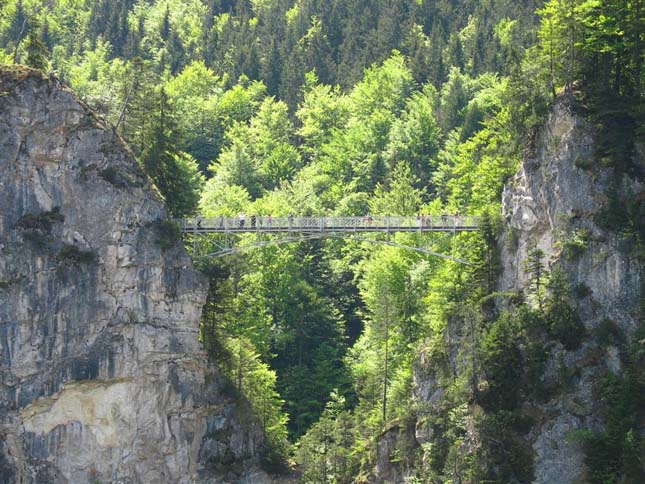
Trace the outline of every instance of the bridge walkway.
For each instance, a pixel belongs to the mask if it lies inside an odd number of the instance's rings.
[[[280,233],[297,234],[326,233],[367,233],[371,232],[382,233],[413,232],[446,232],[453,233],[458,232],[477,231],[479,223],[479,217],[455,215],[427,216],[425,215],[405,217],[401,216],[328,217],[284,217],[252,216],[206,218],[198,217],[183,219],[179,221],[184,234],[228,234],[261,233],[265,234]]]

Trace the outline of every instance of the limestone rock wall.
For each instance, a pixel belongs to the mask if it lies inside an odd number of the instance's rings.
[[[518,172],[505,187],[503,198],[504,231],[499,241],[501,272],[497,288],[501,293],[526,295],[529,278],[524,266],[529,252],[534,246],[545,252],[544,264],[561,269],[573,290],[575,309],[584,327],[579,349],[567,350],[559,341],[546,341],[547,359],[540,382],[553,393],[543,402],[525,402],[524,410],[535,422],[524,437],[533,465],[534,484],[572,484],[586,481],[583,448],[571,435],[576,430],[602,431],[604,427],[602,404],[595,393],[603,375],[622,372],[621,349],[609,342],[597,340],[595,329],[609,320],[630,341],[642,318],[644,281],[643,264],[634,254],[635,248],[634,238],[601,228],[596,221],[609,204],[608,193],[612,183],[622,194],[643,199],[644,189],[642,182],[627,175],[617,176],[611,168],[603,168],[594,160],[597,134],[594,127],[575,111],[575,102],[562,98],[555,104],[549,117],[535,139],[533,152],[525,156]],[[424,413],[419,413],[414,436],[420,447],[432,448],[437,438],[428,421],[433,413],[441,414],[448,389],[440,379],[446,370],[429,356],[421,353],[414,368],[414,398]],[[446,339],[448,374],[460,375],[471,344],[466,315],[448,320]],[[464,456],[478,452],[483,446],[474,422],[483,409],[468,401],[465,435],[461,446]],[[584,234],[584,243],[577,246],[575,256],[567,252],[567,242],[577,234]],[[636,146],[633,162],[643,168],[645,164],[642,147]],[[495,313],[507,309],[509,298],[498,298]],[[422,467],[431,456],[426,453],[416,467]]]
[[[253,474],[263,434],[254,421],[237,418],[240,410],[219,392],[219,379],[198,342],[198,325],[207,285],[193,267],[170,225],[163,204],[121,140],[58,82],[26,68],[0,68],[0,483],[39,483],[130,482],[134,483],[261,482],[262,476]]]
[[[584,456],[581,446],[570,439],[571,432],[578,429],[602,430],[604,423],[600,418],[599,403],[594,398],[594,391],[603,374],[622,371],[618,347],[593,339],[594,330],[604,321],[611,321],[630,339],[642,318],[643,284],[643,266],[633,254],[634,244],[630,238],[599,227],[595,221],[599,212],[607,207],[609,185],[617,179],[612,169],[599,167],[593,162],[595,148],[595,128],[576,113],[571,101],[562,98],[555,106],[537,140],[535,154],[524,159],[520,170],[507,186],[503,198],[504,214],[507,221],[505,240],[500,245],[503,268],[500,283],[501,291],[519,291],[527,287],[528,277],[523,265],[531,248],[536,247],[544,250],[546,264],[557,264],[564,272],[573,289],[576,309],[587,332],[579,350],[568,351],[558,343],[551,347],[543,378],[549,387],[557,384],[559,371],[564,368],[574,375],[567,390],[560,393],[539,409],[541,417],[529,436],[534,452],[535,484],[569,484],[584,480]],[[642,183],[625,175],[619,179],[619,191],[636,197],[643,193]],[[566,243],[576,232],[585,234],[585,243],[574,257],[566,253]],[[644,165],[645,159],[636,151],[635,164]],[[582,168],[594,164],[594,170]]]

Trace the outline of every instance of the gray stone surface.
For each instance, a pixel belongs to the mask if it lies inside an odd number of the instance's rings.
[[[121,140],[57,81],[25,68],[0,68],[0,483],[63,483],[116,482],[149,483],[236,482],[258,474],[255,464],[263,433],[252,419],[240,420],[238,408],[219,392],[220,377],[210,366],[198,339],[198,324],[207,288],[205,279],[193,267],[179,240],[164,250],[158,242],[167,216],[162,202]],[[237,467],[221,463],[238,462]]]
[[[611,170],[595,168],[593,172],[578,167],[579,161],[592,159],[594,154],[594,128],[579,116],[572,113],[567,102],[562,101],[556,104],[536,143],[537,151],[534,157],[525,158],[519,171],[506,187],[503,196],[503,208],[507,223],[506,242],[501,245],[503,269],[500,284],[500,290],[520,290],[526,287],[528,275],[522,268],[530,247],[535,246],[544,251],[550,262],[560,261],[573,286],[584,284],[589,288],[597,310],[592,314],[589,310],[590,306],[586,300],[579,308],[586,317],[588,327],[604,317],[614,319],[628,332],[634,329],[639,316],[642,286],[642,266],[630,256],[629,249],[620,236],[602,230],[593,221],[593,216],[606,205],[608,184],[613,177]],[[575,260],[563,259],[561,241],[576,230],[585,230],[590,238],[585,251]],[[622,184],[633,193],[642,193],[643,185],[636,181],[625,177]]]
[[[620,236],[603,230],[594,223],[594,215],[606,206],[608,185],[613,175],[609,169],[587,170],[577,167],[594,156],[594,128],[581,117],[573,113],[568,102],[561,100],[555,106],[537,140],[535,156],[525,158],[518,173],[506,187],[503,198],[504,213],[508,223],[505,243],[501,244],[503,269],[500,281],[500,291],[520,291],[526,288],[528,275],[522,268],[531,247],[536,246],[544,251],[549,265],[558,264],[564,271],[572,287],[587,287],[589,294],[576,300],[577,310],[587,331],[582,347],[575,351],[567,351],[558,343],[551,349],[543,377],[548,387],[556,388],[563,370],[571,375],[568,388],[560,391],[548,402],[537,409],[544,417],[529,436],[533,446],[536,484],[571,484],[585,481],[584,457],[582,449],[571,437],[573,431],[581,429],[602,430],[601,413],[593,392],[603,373],[620,371],[621,365],[616,346],[601,348],[591,336],[595,327],[604,319],[610,319],[629,337],[637,327],[641,307],[643,267],[632,257]],[[590,239],[578,257],[567,257],[562,248],[562,242],[576,230],[584,230]],[[642,185],[626,177],[623,182],[632,193],[642,192]]]
[[[526,292],[529,276],[523,268],[529,251],[534,245],[544,251],[548,266],[559,265],[573,287],[585,288],[587,294],[579,295],[575,302],[577,311],[587,331],[580,348],[569,352],[557,341],[548,342],[549,354],[542,377],[543,385],[553,394],[547,402],[531,404],[527,410],[536,418],[536,424],[526,437],[533,450],[536,484],[572,484],[585,482],[584,455],[572,432],[582,429],[601,431],[604,425],[600,408],[594,392],[603,374],[621,372],[622,366],[618,348],[608,342],[596,342],[592,332],[602,321],[609,319],[619,327],[627,339],[631,337],[642,315],[643,265],[630,254],[630,244],[628,239],[602,229],[594,223],[594,216],[607,205],[607,189],[614,174],[610,170],[596,167],[591,171],[579,168],[595,155],[594,128],[580,116],[574,113],[565,99],[555,104],[547,121],[537,136],[534,153],[524,158],[519,171],[508,183],[502,196],[506,228],[499,245],[502,270],[498,286],[500,292]],[[421,355],[414,369],[414,395],[418,406],[428,412],[441,405],[445,390],[437,376],[436,363]],[[578,229],[588,233],[588,242],[577,257],[568,257],[563,250],[563,241]],[[433,441],[434,434],[422,417],[417,422],[416,437],[420,444]],[[622,181],[624,191],[643,195],[643,185],[625,176]],[[454,344],[448,354],[452,373],[460,374],[459,358],[454,355]],[[458,334],[464,321],[448,321],[448,334]],[[637,163],[644,164],[643,147],[637,146],[635,157]],[[464,448],[465,453],[476,448],[477,436],[473,434],[470,449]],[[456,343],[468,348],[469,340]]]

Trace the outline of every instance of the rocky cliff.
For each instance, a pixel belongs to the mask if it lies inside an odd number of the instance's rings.
[[[198,325],[206,289],[205,280],[193,269],[162,203],[123,142],[66,88],[35,71],[17,67],[0,69],[0,483],[84,483],[89,482],[176,483],[199,482],[262,482],[261,474],[253,474],[263,433],[252,420],[243,421],[236,406],[221,394],[218,373],[207,365],[207,358],[198,341]]]
[[[643,317],[644,266],[637,256],[634,237],[621,231],[630,227],[617,227],[618,231],[608,230],[598,221],[605,217],[623,218],[621,213],[612,213],[610,194],[612,188],[628,198],[641,199],[644,189],[641,182],[609,167],[591,166],[597,148],[595,127],[575,112],[575,103],[564,99],[556,104],[538,140],[536,156],[526,158],[518,174],[511,180],[504,193],[504,214],[508,224],[507,233],[513,242],[502,245],[502,274],[500,284],[501,290],[526,291],[529,275],[523,264],[529,257],[529,251],[537,247],[545,253],[545,265],[561,269],[573,291],[575,310],[582,323],[581,346],[574,350],[556,342],[549,342],[547,359],[541,379],[547,387],[561,386],[563,376],[567,381],[566,388],[537,408],[537,423],[528,436],[534,452],[535,482],[541,484],[583,482],[586,478],[583,448],[574,437],[579,430],[602,431],[605,427],[603,406],[608,404],[597,397],[601,379],[609,373],[621,375],[627,341],[631,341]],[[645,164],[643,155],[637,145],[633,162],[640,170]],[[645,430],[645,421],[641,421],[641,431]]]
[[[588,478],[583,447],[575,433],[583,430],[598,433],[605,429],[604,402],[599,397],[601,382],[607,374],[620,375],[628,346],[642,320],[644,278],[642,260],[637,253],[637,243],[626,218],[624,227],[611,222],[623,219],[626,206],[612,207],[610,197],[642,201],[643,185],[638,179],[597,162],[597,129],[575,110],[579,108],[574,100],[562,98],[554,107],[536,142],[536,152],[524,159],[520,170],[507,186],[503,198],[504,215],[507,223],[505,243],[501,244],[502,272],[499,285],[502,291],[527,292],[530,274],[525,265],[531,250],[540,249],[544,254],[545,269],[561,270],[572,293],[571,301],[581,322],[579,347],[572,348],[558,341],[547,341],[545,362],[539,383],[554,391],[552,397],[534,407],[536,422],[526,438],[532,446],[535,471],[534,482],[540,484],[565,484],[583,482]],[[637,145],[632,162],[640,171],[645,163],[643,154]],[[608,230],[607,225],[613,225],[616,230]]]
[[[397,424],[380,437],[374,482],[406,482],[412,475],[434,480],[438,474],[450,476],[456,482],[532,482],[540,484],[568,484],[601,481],[599,475],[609,468],[608,480],[612,471],[625,478],[625,463],[611,453],[626,452],[617,439],[622,431],[631,429],[634,443],[645,433],[645,414],[629,405],[627,393],[638,391],[642,376],[630,381],[625,364],[637,365],[630,357],[630,347],[638,346],[642,360],[643,341],[634,338],[643,323],[643,287],[642,228],[643,186],[637,174],[645,165],[642,146],[636,145],[630,161],[632,171],[620,170],[598,157],[597,128],[585,119],[572,99],[559,99],[534,141],[532,152],[524,155],[519,172],[508,182],[503,195],[503,221],[498,247],[499,273],[497,292],[482,305],[483,311],[462,309],[450,319],[441,340],[445,353],[422,352],[414,369],[414,393],[417,409],[415,426]],[[506,387],[517,403],[490,394],[490,385],[501,378],[484,365],[481,347],[503,340],[496,349],[503,378],[514,379],[516,389]],[[531,288],[532,274],[526,263],[539,249],[543,275],[542,297],[558,300],[563,314],[541,316],[549,310],[540,308]],[[549,292],[544,287],[549,275],[560,278],[560,285]],[[637,476],[645,473],[642,466],[631,471]],[[393,464],[392,455],[407,455]],[[632,476],[623,482],[643,482]],[[601,468],[594,476],[590,464]],[[494,341],[491,328],[499,330]],[[498,324],[501,318],[514,324]]]

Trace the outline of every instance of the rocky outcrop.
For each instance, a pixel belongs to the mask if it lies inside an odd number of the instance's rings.
[[[535,139],[533,153],[524,156],[518,172],[505,187],[503,198],[504,230],[499,242],[501,270],[495,309],[485,308],[487,312],[498,314],[505,309],[516,310],[516,301],[528,298],[529,275],[526,266],[530,251],[536,248],[543,252],[545,267],[561,271],[572,292],[571,302],[582,325],[577,346],[568,348],[554,338],[539,336],[545,356],[539,381],[533,382],[548,390],[539,401],[524,401],[517,412],[531,422],[530,428],[515,436],[527,459],[532,481],[537,484],[572,484],[587,481],[585,455],[580,441],[573,437],[582,430],[600,434],[606,427],[603,415],[607,405],[598,398],[599,385],[606,375],[622,373],[626,348],[643,319],[643,260],[633,255],[638,246],[633,236],[606,228],[601,222],[618,216],[610,196],[644,200],[642,181],[596,162],[596,128],[577,113],[575,101],[563,97],[556,102],[549,117]],[[446,402],[450,383],[467,373],[469,365],[460,361],[472,340],[465,320],[478,318],[460,314],[448,321],[444,357],[420,354],[414,370],[414,398],[419,409],[415,435],[425,460],[416,464],[420,468],[431,458],[435,448],[446,443],[446,435],[440,435],[450,417],[444,413],[447,402],[454,409],[455,401]],[[463,401],[460,439],[456,454],[478,456],[479,465],[487,467],[485,451],[476,423],[485,412],[477,403],[477,395],[470,395],[469,402]],[[645,164],[642,147],[636,147],[633,164],[642,168]],[[622,338],[624,344],[619,348],[616,341]],[[608,329],[611,337],[603,341]],[[530,482],[525,476],[520,482]]]
[[[570,437],[575,430],[586,429],[599,432],[604,426],[594,392],[603,374],[621,372],[620,349],[610,342],[591,337],[600,325],[608,322],[629,340],[640,322],[643,297],[643,265],[632,253],[633,241],[627,236],[601,228],[596,222],[601,211],[607,210],[609,186],[619,178],[620,192],[635,195],[643,192],[642,183],[625,175],[618,177],[612,169],[593,163],[596,148],[594,127],[575,112],[575,101],[562,98],[554,107],[536,142],[536,154],[524,159],[520,170],[507,186],[503,198],[504,215],[507,221],[506,242],[502,244],[501,259],[503,267],[500,283],[501,291],[521,291],[527,288],[528,275],[523,265],[531,248],[538,247],[546,255],[545,262],[562,270],[573,290],[575,307],[586,332],[579,349],[569,352],[559,343],[552,344],[542,377],[547,386],[556,386],[563,367],[573,376],[566,391],[561,392],[537,409],[542,417],[529,436],[534,452],[535,484],[568,484],[585,480],[584,457],[581,446]],[[636,159],[635,163],[642,166],[644,159]],[[620,215],[608,213],[608,217]]]
[[[406,482],[412,479],[415,474],[415,452],[419,445],[415,437],[414,421],[394,422],[383,432],[377,437],[376,444],[374,466],[368,481],[374,484],[382,484]]]
[[[58,82],[27,68],[0,68],[0,483],[84,483],[88,482],[177,483],[200,482],[261,482],[265,478],[254,472],[263,434],[252,418],[241,418],[239,408],[221,393],[218,373],[207,365],[207,358],[198,340],[198,326],[207,283],[193,268],[173,225],[168,223],[164,205],[120,138]]]
[[[520,171],[507,185],[503,198],[503,210],[508,223],[507,233],[511,243],[503,244],[501,258],[503,269],[500,284],[502,290],[520,290],[526,287],[528,274],[522,267],[531,247],[541,248],[551,262],[558,261],[569,276],[573,286],[585,284],[589,289],[588,300],[581,299],[578,308],[582,313],[588,329],[604,318],[611,318],[629,332],[635,329],[640,308],[642,285],[642,265],[630,255],[629,241],[623,236],[600,228],[594,221],[599,212],[607,207],[609,186],[616,179],[612,169],[597,167],[592,171],[584,168],[595,157],[594,128],[580,116],[573,113],[569,102],[561,100],[554,108],[538,140],[536,156],[524,158]],[[574,258],[565,254],[566,243],[575,233],[584,234],[584,246]],[[621,180],[621,190],[635,195],[643,192],[643,184],[624,175]],[[591,298],[596,302],[594,312],[589,311]]]

